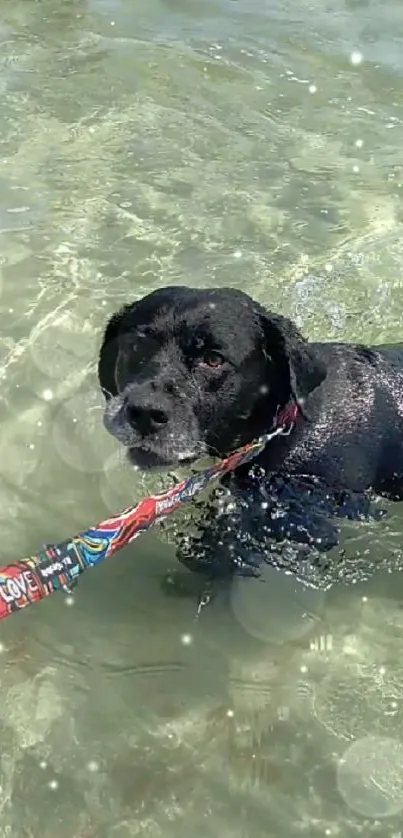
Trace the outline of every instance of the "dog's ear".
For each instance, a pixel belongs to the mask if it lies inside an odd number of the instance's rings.
[[[280,387],[285,383],[284,391],[286,396],[293,396],[298,404],[302,407],[306,398],[315,388],[319,386],[326,376],[326,366],[312,345],[306,341],[292,321],[280,315],[268,313],[262,310],[259,314],[263,334],[265,354],[271,359],[279,373],[282,380]],[[284,374],[288,380],[284,382]]]
[[[130,304],[125,306],[111,317],[107,324],[103,337],[100,349],[98,364],[98,375],[100,386],[104,395],[107,400],[118,394],[115,377],[115,373],[119,351],[119,336],[124,333],[127,320],[134,306]]]

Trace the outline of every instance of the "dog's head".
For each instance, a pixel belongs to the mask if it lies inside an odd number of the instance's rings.
[[[326,373],[323,363],[289,320],[267,312],[243,292],[229,288],[198,290],[185,287],[168,287],[156,291],[114,315],[108,323],[100,353],[99,380],[107,401],[104,420],[107,429],[129,449],[131,460],[141,467],[165,466],[193,461],[206,454],[222,457],[270,430],[278,408],[284,406],[293,396],[299,404],[321,383]]]

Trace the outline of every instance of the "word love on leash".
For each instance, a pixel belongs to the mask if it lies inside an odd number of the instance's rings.
[[[3,601],[8,604],[15,603],[24,598],[37,594],[39,590],[38,585],[33,574],[29,569],[20,571],[15,577],[9,577],[5,579],[0,577],[0,596]]]

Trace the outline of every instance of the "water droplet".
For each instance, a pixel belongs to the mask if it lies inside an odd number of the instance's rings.
[[[95,760],[90,760],[87,766],[88,770],[92,773],[97,773],[95,772],[99,771],[99,763]]]
[[[351,63],[353,66],[357,66],[361,64],[363,60],[363,56],[361,52],[357,50],[355,50],[351,53],[350,58]]]
[[[186,633],[181,636],[181,642],[184,646],[188,646],[192,644],[193,640],[193,636],[190,634],[186,634]]]

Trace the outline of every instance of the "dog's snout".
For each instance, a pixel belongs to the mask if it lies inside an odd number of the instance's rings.
[[[131,426],[142,435],[146,435],[156,432],[168,423],[168,416],[166,411],[161,408],[156,408],[146,403],[130,399],[126,404],[125,409],[127,418]]]

